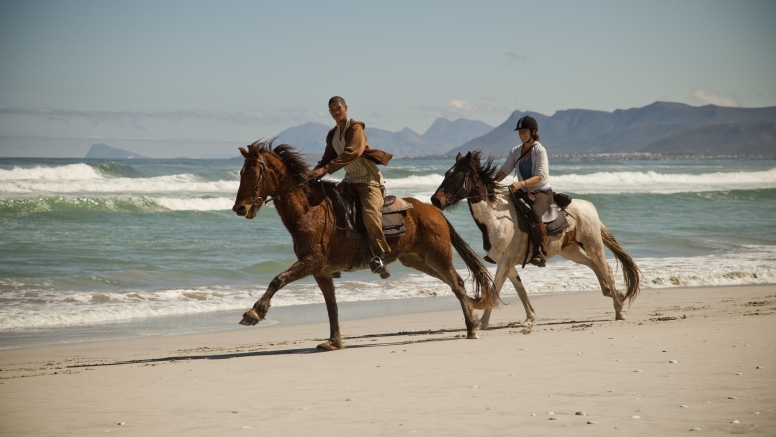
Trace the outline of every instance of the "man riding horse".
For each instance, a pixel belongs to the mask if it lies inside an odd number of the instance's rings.
[[[343,182],[359,197],[363,220],[373,257],[370,262],[371,271],[384,279],[390,276],[384,257],[391,251],[382,230],[382,216],[380,209],[383,205],[384,183],[383,177],[376,164],[387,165],[393,154],[369,148],[364,130],[365,123],[348,118],[346,101],[341,97],[335,96],[330,99],[328,104],[330,113],[337,125],[329,131],[326,140],[326,147],[322,158],[311,172],[312,178],[317,179],[344,168],[346,173]]]

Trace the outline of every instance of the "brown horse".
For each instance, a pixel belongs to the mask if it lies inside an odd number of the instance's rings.
[[[240,324],[250,326],[257,324],[268,312],[273,295],[286,284],[312,275],[323,293],[329,317],[330,336],[328,341],[317,346],[321,350],[334,350],[343,348],[339,325],[333,275],[343,271],[353,271],[367,268],[369,257],[360,256],[360,242],[346,236],[343,219],[336,205],[335,184],[329,181],[310,181],[306,162],[293,146],[283,145],[273,148],[271,142],[260,141],[240,150],[245,159],[240,175],[240,185],[233,210],[237,215],[252,219],[264,203],[273,202],[284,225],[292,236],[297,262],[274,278],[263,295],[244,316]],[[489,273],[476,254],[456,232],[443,215],[435,208],[412,198],[404,198],[414,207],[403,212],[407,231],[402,237],[386,238],[392,250],[386,257],[387,263],[399,260],[402,264],[442,280],[449,285],[461,304],[467,331],[467,338],[476,339],[478,323],[472,309],[494,309],[498,303]],[[472,273],[476,299],[467,296],[464,282],[452,265],[452,243]]]
[[[446,172],[444,180],[431,198],[432,204],[442,210],[467,198],[470,212],[482,234],[484,248],[490,258],[498,264],[493,284],[499,293],[507,277],[512,282],[525,308],[526,318],[524,325],[528,333],[535,323],[536,317],[515,265],[526,263],[529,253],[530,241],[526,219],[518,213],[507,189],[494,181],[498,170],[491,157],[481,164],[482,152],[478,150],[463,156],[459,153],[452,168]],[[625,320],[622,312],[624,300],[631,302],[639,295],[641,276],[640,270],[634,261],[622,248],[611,233],[600,220],[593,204],[584,200],[574,199],[566,209],[569,225],[560,235],[548,237],[547,259],[559,255],[572,261],[589,267],[596,275],[604,296],[612,298],[616,320]],[[622,266],[627,293],[623,294],[617,290],[613,273],[605,257],[604,247],[608,247]],[[487,328],[491,311],[486,309],[480,321],[482,330]]]

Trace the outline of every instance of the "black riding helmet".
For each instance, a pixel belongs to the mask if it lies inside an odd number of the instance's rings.
[[[538,123],[533,117],[529,116],[523,116],[518,120],[517,125],[515,130],[528,129],[534,130],[538,130]]]

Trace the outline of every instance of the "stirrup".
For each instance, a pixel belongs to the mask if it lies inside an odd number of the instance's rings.
[[[541,267],[546,267],[546,256],[540,253],[535,254],[530,261],[530,263],[536,266]]]
[[[370,269],[373,274],[379,274],[382,279],[386,279],[391,276],[388,270],[384,260],[379,256],[374,256],[370,261]]]

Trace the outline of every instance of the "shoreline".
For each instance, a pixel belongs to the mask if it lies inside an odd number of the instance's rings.
[[[226,435],[265,432],[281,435],[513,435],[517,432],[527,435],[631,435],[680,434],[696,428],[711,434],[747,433],[772,436],[776,430],[776,341],[776,285],[646,289],[626,312],[627,321],[615,322],[610,299],[590,292],[531,296],[538,323],[527,336],[515,323],[525,318],[518,300],[493,312],[491,329],[480,331],[480,340],[466,340],[460,309],[341,320],[345,350],[317,354],[314,347],[328,335],[328,323],[271,326],[204,334],[144,338],[0,350],[0,435],[88,435],[107,432],[129,435]]]
[[[81,344],[97,342],[212,334],[250,329],[238,324],[243,312],[251,308],[247,302],[244,309],[218,311],[207,313],[138,319],[93,325],[55,327],[2,332],[0,342],[0,352],[8,350]],[[338,302],[340,321],[346,321],[420,313],[458,310],[460,303],[451,293],[450,295],[342,302]],[[263,328],[328,323],[328,316],[324,302],[299,305],[273,306],[267,315],[255,328]],[[532,301],[547,295],[601,293],[595,290],[581,290],[528,294]],[[519,299],[515,293],[508,293],[503,302],[520,305]],[[63,341],[62,337],[68,337],[71,341]]]
[[[0,353],[8,350],[75,345],[88,343],[216,334],[251,329],[237,324],[243,312],[250,308],[247,304],[243,310],[226,310],[197,314],[147,318],[92,325],[54,327],[22,330],[18,332],[8,331],[0,333]],[[457,311],[460,305],[457,299],[452,295],[338,302],[340,322],[431,312]],[[298,305],[273,306],[265,319],[252,329],[313,324],[328,324],[328,317],[324,302]],[[600,295],[600,290],[554,291],[527,294],[532,303],[549,296],[578,295]],[[688,289],[776,286],[776,284],[743,284],[732,286],[727,285],[711,286],[688,286],[664,288],[644,288],[641,293]],[[508,305],[523,306],[510,286],[509,292],[501,298]]]

